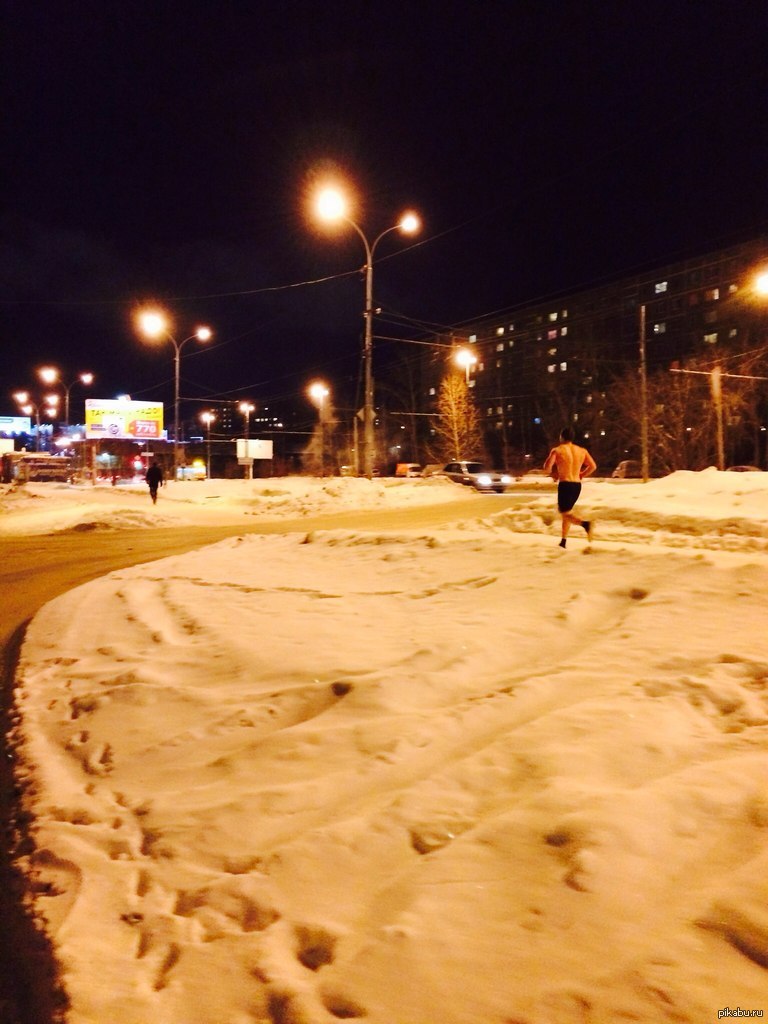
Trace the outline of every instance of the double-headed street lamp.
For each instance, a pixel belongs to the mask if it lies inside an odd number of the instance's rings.
[[[322,381],[315,381],[308,387],[308,394],[318,407],[319,417],[320,447],[321,476],[325,477],[325,400],[329,394],[329,389]]]
[[[250,480],[252,477],[253,466],[249,451],[249,432],[250,414],[255,411],[255,404],[247,400],[243,400],[238,405],[239,411],[243,414],[244,420],[244,427],[245,449],[244,455],[245,461],[245,478]]]
[[[70,393],[73,386],[78,383],[87,386],[92,385],[94,378],[94,374],[90,372],[82,372],[68,386],[61,378],[60,371],[54,367],[43,367],[38,372],[40,379],[45,383],[49,385],[60,384],[64,391],[65,395],[65,426],[68,430],[70,423]]]
[[[343,194],[335,188],[327,188],[320,192],[317,198],[317,212],[321,219],[328,222],[343,222],[352,226],[363,242],[366,254],[365,275],[365,295],[364,318],[365,323],[364,346],[364,475],[370,479],[373,475],[374,437],[374,392],[372,365],[373,330],[373,260],[376,248],[383,237],[392,232],[398,230],[406,234],[413,234],[420,229],[420,219],[413,213],[405,213],[398,223],[380,233],[371,244],[360,226],[347,215],[348,204]]]
[[[165,339],[169,340],[174,345],[175,359],[174,426],[174,479],[178,478],[179,458],[179,443],[180,423],[179,419],[180,391],[180,361],[182,348],[189,342],[195,340],[206,342],[213,336],[210,328],[203,326],[199,327],[194,333],[180,342],[175,339],[170,330],[170,324],[165,314],[156,310],[144,310],[137,315],[138,328],[147,339],[155,341]]]
[[[40,450],[41,407],[45,416],[53,421],[58,413],[59,395],[53,393],[43,396],[42,402],[35,402],[28,391],[18,391],[13,394],[14,401],[16,401],[24,415],[31,417],[34,415],[36,427],[35,446],[36,451]]]

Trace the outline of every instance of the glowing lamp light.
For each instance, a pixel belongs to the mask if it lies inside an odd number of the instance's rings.
[[[200,327],[195,333],[195,337],[200,341],[204,342],[209,340],[212,336],[212,332],[210,328],[206,327]]]
[[[307,391],[312,399],[322,405],[324,399],[329,395],[329,388],[321,382],[313,382]]]
[[[407,234],[413,234],[419,231],[421,224],[420,218],[414,212],[407,212],[401,219],[399,223],[399,227],[401,231]]]
[[[762,297],[768,297],[768,270],[765,270],[758,273],[755,279],[754,286],[755,292]]]
[[[44,367],[39,370],[39,376],[42,381],[47,384],[53,384],[58,380],[59,374],[55,368],[51,367]]]
[[[139,328],[143,334],[149,338],[154,339],[159,338],[168,331],[168,320],[163,314],[157,311],[145,310],[138,315],[137,320]]]
[[[326,221],[336,221],[345,217],[347,214],[348,205],[342,193],[336,189],[332,188],[326,188],[320,192],[317,198],[317,211],[319,216]]]

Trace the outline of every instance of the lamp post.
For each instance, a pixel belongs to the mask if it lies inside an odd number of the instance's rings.
[[[325,477],[325,400],[330,393],[328,388],[323,382],[317,381],[311,384],[308,390],[309,395],[318,406],[319,413],[320,445],[321,476]]]
[[[43,403],[33,401],[28,391],[18,391],[13,394],[14,401],[16,401],[24,415],[32,417],[34,415],[36,428],[35,437],[35,450],[40,452],[41,404],[46,403],[42,411],[47,418],[54,420],[58,411],[59,396],[53,393],[43,396]]]
[[[81,372],[68,386],[61,378],[60,373],[55,367],[43,367],[38,372],[41,379],[45,383],[51,385],[59,383],[64,391],[65,397],[65,426],[68,430],[70,423],[70,395],[72,387],[78,383],[88,386],[92,384],[94,379],[94,374],[90,372]]]
[[[140,331],[150,340],[158,340],[165,337],[174,345],[174,377],[175,381],[174,400],[174,479],[178,479],[179,459],[179,445],[180,371],[181,351],[188,342],[195,340],[206,342],[213,336],[210,328],[203,326],[199,327],[193,334],[179,342],[171,333],[168,319],[163,312],[152,310],[145,310],[138,314],[137,320]]]
[[[200,420],[205,424],[207,432],[207,476],[209,480],[211,477],[211,443],[210,436],[211,424],[217,419],[214,413],[210,411],[206,411],[200,414]]]
[[[399,230],[407,234],[415,233],[420,227],[419,217],[412,213],[404,214],[397,224],[384,230],[370,244],[362,228],[347,215],[347,201],[339,190],[327,187],[317,197],[317,211],[321,219],[330,222],[342,221],[354,229],[362,240],[366,254],[365,275],[364,336],[364,475],[370,479],[373,475],[374,435],[374,390],[372,366],[373,332],[373,260],[376,248],[382,238],[393,231]]]
[[[476,364],[478,360],[476,355],[470,349],[462,348],[457,351],[454,358],[456,363],[465,369],[465,379],[468,386],[469,384],[470,368]]]
[[[238,408],[244,417],[245,457],[248,460],[245,469],[245,475],[246,479],[252,479],[252,460],[249,455],[248,451],[249,429],[249,422],[250,414],[256,409],[253,403],[244,400],[239,403]]]

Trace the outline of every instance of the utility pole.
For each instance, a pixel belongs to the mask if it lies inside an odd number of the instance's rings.
[[[648,423],[647,369],[646,354],[646,306],[642,303],[639,308],[639,338],[640,372],[641,410],[641,469],[643,482],[648,482],[649,478]]]

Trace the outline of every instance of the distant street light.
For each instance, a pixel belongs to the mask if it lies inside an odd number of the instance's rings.
[[[321,476],[325,477],[325,400],[330,393],[328,388],[323,382],[317,381],[312,383],[308,389],[308,393],[312,399],[318,406],[319,413],[320,447]]]
[[[207,411],[200,414],[200,420],[205,424],[207,432],[207,476],[209,480],[211,477],[211,446],[210,435],[211,425],[217,418],[213,412]]]
[[[246,464],[245,475],[245,479],[252,479],[252,467],[253,463],[248,451],[249,431],[249,422],[250,414],[255,411],[255,405],[248,401],[241,401],[238,406],[239,411],[244,415],[244,428],[245,446],[246,450],[245,454],[245,458],[249,460]]]
[[[60,399],[58,395],[53,393],[45,395],[40,402],[34,401],[28,391],[22,390],[13,393],[13,397],[19,406],[21,411],[25,416],[34,417],[36,426],[35,443],[35,450],[40,451],[40,443],[41,411],[45,416],[53,421],[58,414],[58,404]]]
[[[38,372],[40,379],[45,383],[52,385],[58,383],[63,388],[65,395],[65,426],[68,430],[70,423],[70,395],[72,387],[77,383],[87,386],[92,385],[94,378],[94,374],[90,372],[82,372],[68,386],[61,378],[59,370],[53,367],[43,367]]]
[[[768,297],[768,270],[763,270],[758,272],[754,280],[754,289],[757,294],[762,297]]]
[[[179,459],[179,438],[180,430],[179,423],[180,361],[182,348],[190,341],[195,340],[206,342],[213,336],[210,328],[203,326],[199,327],[193,334],[179,342],[171,334],[169,320],[163,312],[156,310],[144,310],[137,315],[137,322],[140,332],[147,338],[151,340],[159,340],[165,338],[173,344],[175,353],[174,430],[174,479],[178,479]]]
[[[371,244],[358,224],[348,216],[348,203],[343,194],[336,188],[326,188],[317,195],[316,210],[321,219],[328,222],[341,221],[351,226],[361,238],[366,253],[365,276],[365,298],[364,313],[365,325],[364,348],[364,474],[370,479],[373,475],[374,437],[374,391],[372,367],[373,325],[373,259],[377,245],[384,236],[395,230],[408,234],[413,234],[420,229],[420,219],[413,213],[407,213],[401,217],[398,223],[380,233]]]
[[[454,358],[457,364],[465,369],[465,377],[467,385],[469,384],[470,374],[470,368],[478,362],[477,356],[470,349],[462,348],[457,351]]]

